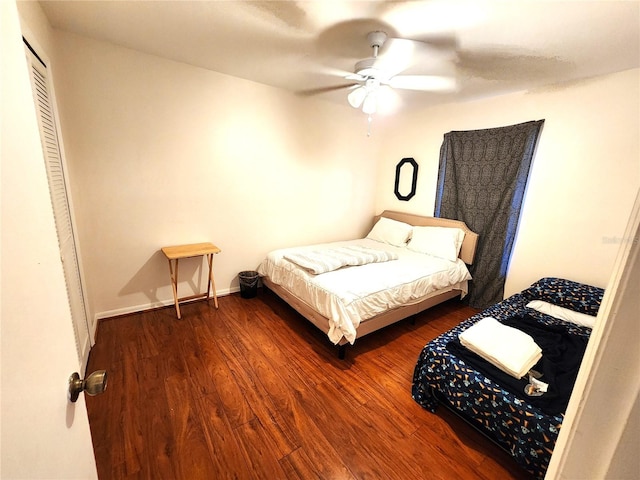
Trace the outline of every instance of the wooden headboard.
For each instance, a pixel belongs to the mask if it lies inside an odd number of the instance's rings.
[[[478,234],[470,230],[468,226],[463,221],[434,217],[427,217],[414,214],[386,210],[374,218],[374,225],[380,217],[384,217],[406,223],[415,226],[434,226],[460,228],[465,231],[465,235],[459,256],[466,264],[472,264],[475,256],[478,238]]]

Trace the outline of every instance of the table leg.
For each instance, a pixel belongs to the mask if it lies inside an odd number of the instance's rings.
[[[218,302],[217,295],[213,273],[213,254],[208,254],[209,272],[209,280],[207,286],[207,300],[209,297],[209,287],[211,284],[212,290],[213,288],[214,303],[216,310],[218,307]]]
[[[181,319],[177,289],[178,281],[178,263],[179,259],[175,259],[175,272],[173,266],[171,259],[168,260],[169,264],[170,274],[172,287],[175,305],[177,316],[178,319]]]

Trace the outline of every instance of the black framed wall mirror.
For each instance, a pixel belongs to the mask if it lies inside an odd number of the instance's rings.
[[[396,196],[399,200],[408,201],[416,194],[418,169],[418,165],[414,158],[407,157],[409,158],[404,158],[397,164],[396,169],[394,192]]]

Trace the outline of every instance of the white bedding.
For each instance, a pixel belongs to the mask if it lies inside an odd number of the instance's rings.
[[[531,336],[515,328],[502,324],[493,317],[485,317],[462,332],[459,336],[460,343],[464,346],[514,378],[520,379],[542,358],[542,351]]]
[[[398,256],[391,252],[357,246],[321,248],[315,250],[309,250],[285,253],[284,258],[292,262],[314,274],[326,273],[332,271],[348,266],[356,266],[393,260],[397,260]]]
[[[463,261],[459,259],[454,262],[409,250],[405,247],[396,247],[366,238],[357,240],[277,250],[270,252],[258,268],[259,275],[268,277],[272,282],[281,286],[311,306],[329,320],[329,339],[336,344],[343,338],[353,344],[357,335],[356,331],[361,322],[393,308],[416,303],[438,292],[458,289],[467,294],[467,282],[471,277]],[[327,247],[340,247],[352,245],[396,253],[399,259],[384,262],[344,268],[317,275],[312,274],[284,258],[288,254],[316,250]]]

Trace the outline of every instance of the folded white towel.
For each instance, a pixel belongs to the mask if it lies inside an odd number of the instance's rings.
[[[502,324],[493,317],[486,317],[462,332],[459,336],[461,344],[513,377],[520,379],[538,362],[542,355],[541,349],[535,342],[531,336],[517,329]]]

